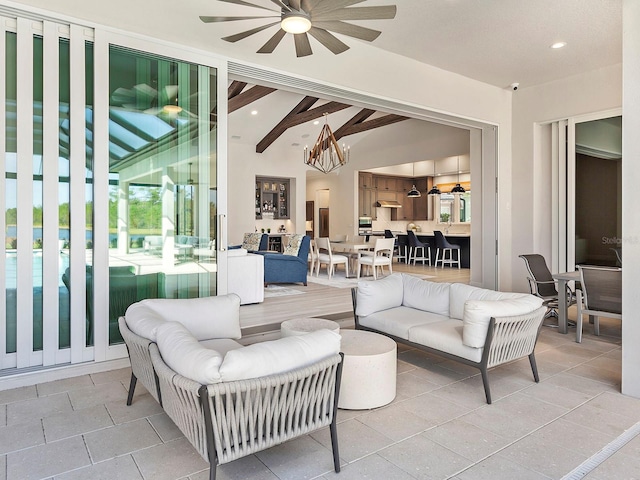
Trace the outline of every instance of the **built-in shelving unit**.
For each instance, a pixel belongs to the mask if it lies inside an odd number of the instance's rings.
[[[255,196],[255,219],[286,219],[290,218],[290,179],[260,177],[256,177]]]

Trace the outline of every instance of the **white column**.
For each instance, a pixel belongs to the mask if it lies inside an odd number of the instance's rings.
[[[640,184],[640,164],[637,160],[640,156],[640,138],[637,133],[640,129],[640,91],[637,87],[640,83],[640,3],[636,0],[623,0],[623,123],[622,204],[623,272],[623,298],[622,307],[623,311],[622,334],[622,393],[640,398],[640,351],[638,344],[640,337],[640,297],[637,293],[637,277],[640,270],[640,218],[637,207],[636,190]]]

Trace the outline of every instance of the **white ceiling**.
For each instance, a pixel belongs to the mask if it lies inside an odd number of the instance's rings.
[[[501,87],[519,81],[521,88],[551,81],[622,62],[622,0],[368,0],[363,6],[397,4],[396,19],[354,22],[383,31],[380,37],[371,44],[347,37],[336,35],[353,48],[340,55],[353,57],[354,65],[376,48],[385,50]],[[191,0],[179,2],[172,0],[112,0],[105,2],[66,0],[17,0],[17,2],[63,12],[71,16],[196,47],[225,53],[232,57],[260,64],[269,61],[281,66],[284,62],[329,62],[334,55],[311,38],[314,55],[300,59],[295,58],[292,38],[285,38],[271,55],[259,55],[255,53],[275,31],[275,27],[232,44],[219,40],[223,36],[237,33],[263,24],[262,20],[227,22],[223,24],[203,24],[198,15],[261,15],[264,10],[210,0]],[[556,41],[567,41],[567,47],[554,51],[548,47]],[[273,7],[272,0],[246,0],[252,3]]]

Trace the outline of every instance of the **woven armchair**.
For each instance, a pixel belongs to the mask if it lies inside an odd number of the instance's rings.
[[[210,480],[215,480],[217,466],[274,446],[329,425],[332,444],[334,468],[335,472],[340,472],[336,419],[342,363],[342,353],[308,366],[289,372],[266,377],[207,385],[201,385],[174,372],[163,360],[156,344],[151,344],[150,349],[151,360],[157,376],[164,410],[201,455],[210,465]]]

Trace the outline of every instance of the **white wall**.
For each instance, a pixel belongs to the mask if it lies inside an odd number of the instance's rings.
[[[550,205],[551,187],[548,165],[542,165],[534,161],[534,124],[621,107],[622,101],[622,64],[553,82],[519,90],[513,95],[513,132],[512,179],[513,189],[509,210],[512,223],[510,244],[511,248],[501,284],[502,288],[513,289],[519,291],[528,291],[525,266],[518,255],[525,253],[542,253],[549,261],[551,253],[550,247],[551,217],[548,207],[540,209],[540,205]]]
[[[623,9],[623,86],[624,90],[623,107],[623,147],[622,182],[622,224],[624,265],[623,274],[623,304],[624,320],[622,324],[622,390],[624,394],[640,397],[640,350],[637,343],[640,338],[640,323],[638,319],[640,308],[640,297],[637,293],[637,279],[640,268],[640,216],[636,205],[635,196],[640,180],[640,140],[638,133],[640,129],[640,93],[638,87],[640,83],[640,3],[635,0],[624,0]]]

